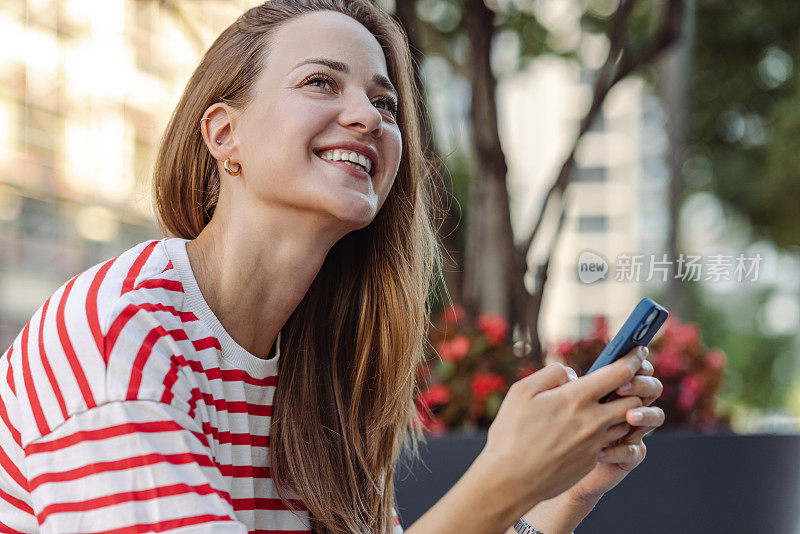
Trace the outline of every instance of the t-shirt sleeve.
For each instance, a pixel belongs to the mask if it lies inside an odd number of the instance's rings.
[[[25,446],[25,464],[33,508],[42,532],[114,532],[247,533],[245,525],[237,520],[223,479],[213,460],[204,436],[190,417],[171,405],[151,400],[109,402],[73,415],[50,433]]]
[[[404,532],[404,531],[399,521],[399,520],[396,509],[393,506],[392,510],[394,519],[394,529],[393,534],[400,534]]]

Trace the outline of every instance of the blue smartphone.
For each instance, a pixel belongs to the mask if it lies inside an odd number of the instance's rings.
[[[644,298],[639,302],[622,327],[601,353],[586,373],[586,375],[617,360],[625,355],[636,346],[646,346],[662,326],[668,316],[668,312],[665,308],[649,298]],[[602,398],[599,402],[605,402],[614,392]]]

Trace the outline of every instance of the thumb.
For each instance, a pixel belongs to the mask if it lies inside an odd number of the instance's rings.
[[[534,396],[546,390],[553,389],[578,378],[574,370],[566,366],[559,363],[553,363],[534,373],[524,378],[523,381],[527,381],[526,388],[532,396]]]

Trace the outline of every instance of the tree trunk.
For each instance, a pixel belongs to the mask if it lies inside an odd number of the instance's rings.
[[[511,298],[514,288],[512,279],[516,271],[514,246],[506,181],[507,167],[499,136],[495,95],[496,81],[490,65],[491,44],[494,31],[494,12],[488,9],[482,0],[467,0],[463,15],[463,25],[469,45],[469,66],[472,84],[471,117],[475,161],[471,195],[465,268],[464,300],[468,309],[474,314],[486,313],[500,315],[510,320],[512,324],[518,322],[513,311]]]
[[[460,216],[458,205],[454,200],[452,183],[450,178],[440,180],[446,191],[446,211],[439,232],[439,238],[444,252],[444,276],[447,289],[454,303],[461,303],[461,289],[463,282],[463,233],[459,224]],[[416,0],[396,1],[396,16],[407,34],[413,61],[414,81],[424,105],[425,99],[425,90],[419,70],[424,56],[419,27],[419,22],[416,12]],[[426,160],[430,162],[438,161],[434,132],[427,106],[423,105],[421,117],[421,134]],[[447,174],[440,166],[434,163],[434,182]]]
[[[667,130],[669,141],[669,147],[666,159],[670,174],[669,189],[669,224],[667,240],[667,251],[674,266],[680,252],[678,229],[683,189],[683,173],[682,168],[686,158],[688,102],[688,80],[690,69],[694,0],[687,0],[687,9],[682,38],[669,53],[665,54],[660,62],[659,69],[660,73],[658,86],[667,110]],[[669,283],[666,304],[670,311],[679,317],[685,318],[687,309],[687,296],[685,283],[673,275]]]

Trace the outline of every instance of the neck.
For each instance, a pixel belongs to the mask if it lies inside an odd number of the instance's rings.
[[[279,210],[269,210],[271,216],[252,218],[247,216],[235,217],[216,211],[212,220],[195,239],[187,243],[188,257],[202,295],[225,329],[238,344],[255,356],[268,359],[279,332],[303,298],[320,269],[330,248],[343,235],[320,226],[318,213],[315,218],[310,214],[283,213]]]

